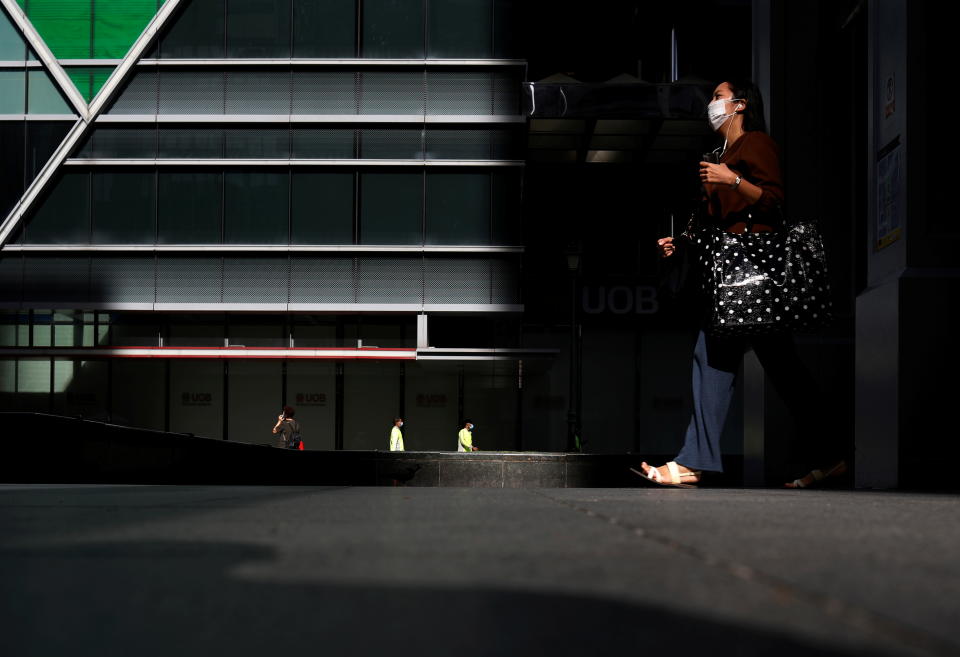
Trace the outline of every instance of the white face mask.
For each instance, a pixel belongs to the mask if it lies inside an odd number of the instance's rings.
[[[725,122],[739,110],[743,108],[742,102],[736,106],[733,113],[727,114],[725,104],[729,102],[738,102],[744,99],[731,98],[733,99],[719,99],[709,103],[707,110],[708,119],[714,131],[718,131]]]
[[[404,423],[402,421],[398,423],[398,426],[403,426]]]

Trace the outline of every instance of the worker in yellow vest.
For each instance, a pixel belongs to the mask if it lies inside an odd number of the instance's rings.
[[[389,443],[390,447],[390,451],[404,451],[403,435],[400,429],[403,425],[403,419],[397,416],[394,420],[394,424],[391,430]]]
[[[467,419],[458,434],[458,452],[466,452],[479,451],[479,448],[472,443],[472,431],[475,425]]]

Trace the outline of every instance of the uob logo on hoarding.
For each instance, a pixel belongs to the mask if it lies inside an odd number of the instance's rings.
[[[208,406],[212,404],[212,393],[206,392],[183,392],[181,398],[182,405],[187,406]]]
[[[659,305],[656,296],[656,287],[648,285],[638,285],[634,286],[622,285],[606,286],[602,285],[595,287],[584,287],[582,293],[582,310],[588,314],[599,314],[608,313],[620,315],[631,314],[654,314],[658,311]]]

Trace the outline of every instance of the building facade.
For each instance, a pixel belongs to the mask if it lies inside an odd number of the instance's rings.
[[[102,0],[4,0],[0,21],[0,146],[3,159],[0,298],[0,409],[80,415],[129,425],[263,443],[282,404],[297,406],[309,449],[383,449],[395,414],[407,418],[409,449],[452,449],[458,423],[467,415],[481,427],[478,443],[487,448],[519,447],[523,355],[519,342],[521,230],[520,217],[525,126],[519,98],[526,68],[510,37],[511,3],[498,0],[336,0],[139,0],[119,3]]]

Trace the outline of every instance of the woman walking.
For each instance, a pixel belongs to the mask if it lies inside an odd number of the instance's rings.
[[[720,438],[734,392],[736,374],[746,348],[753,348],[773,386],[793,415],[806,450],[803,469],[807,474],[785,485],[792,488],[815,487],[846,472],[841,448],[827,431],[817,423],[817,410],[825,405],[816,383],[799,359],[790,332],[744,337],[722,337],[700,330],[693,357],[693,412],[681,451],[674,460],[660,467],[641,463],[642,476],[656,484],[679,487],[695,487],[704,472],[721,472]],[[706,209],[704,221],[731,233],[769,232],[781,229],[782,220],[778,209],[784,198],[777,143],[766,133],[762,100],[759,90],[752,82],[732,80],[718,84],[708,107],[708,117],[712,128],[724,139],[716,162],[700,161],[700,172]],[[662,258],[674,257],[677,249],[693,247],[670,236],[658,240],[658,250]]]

